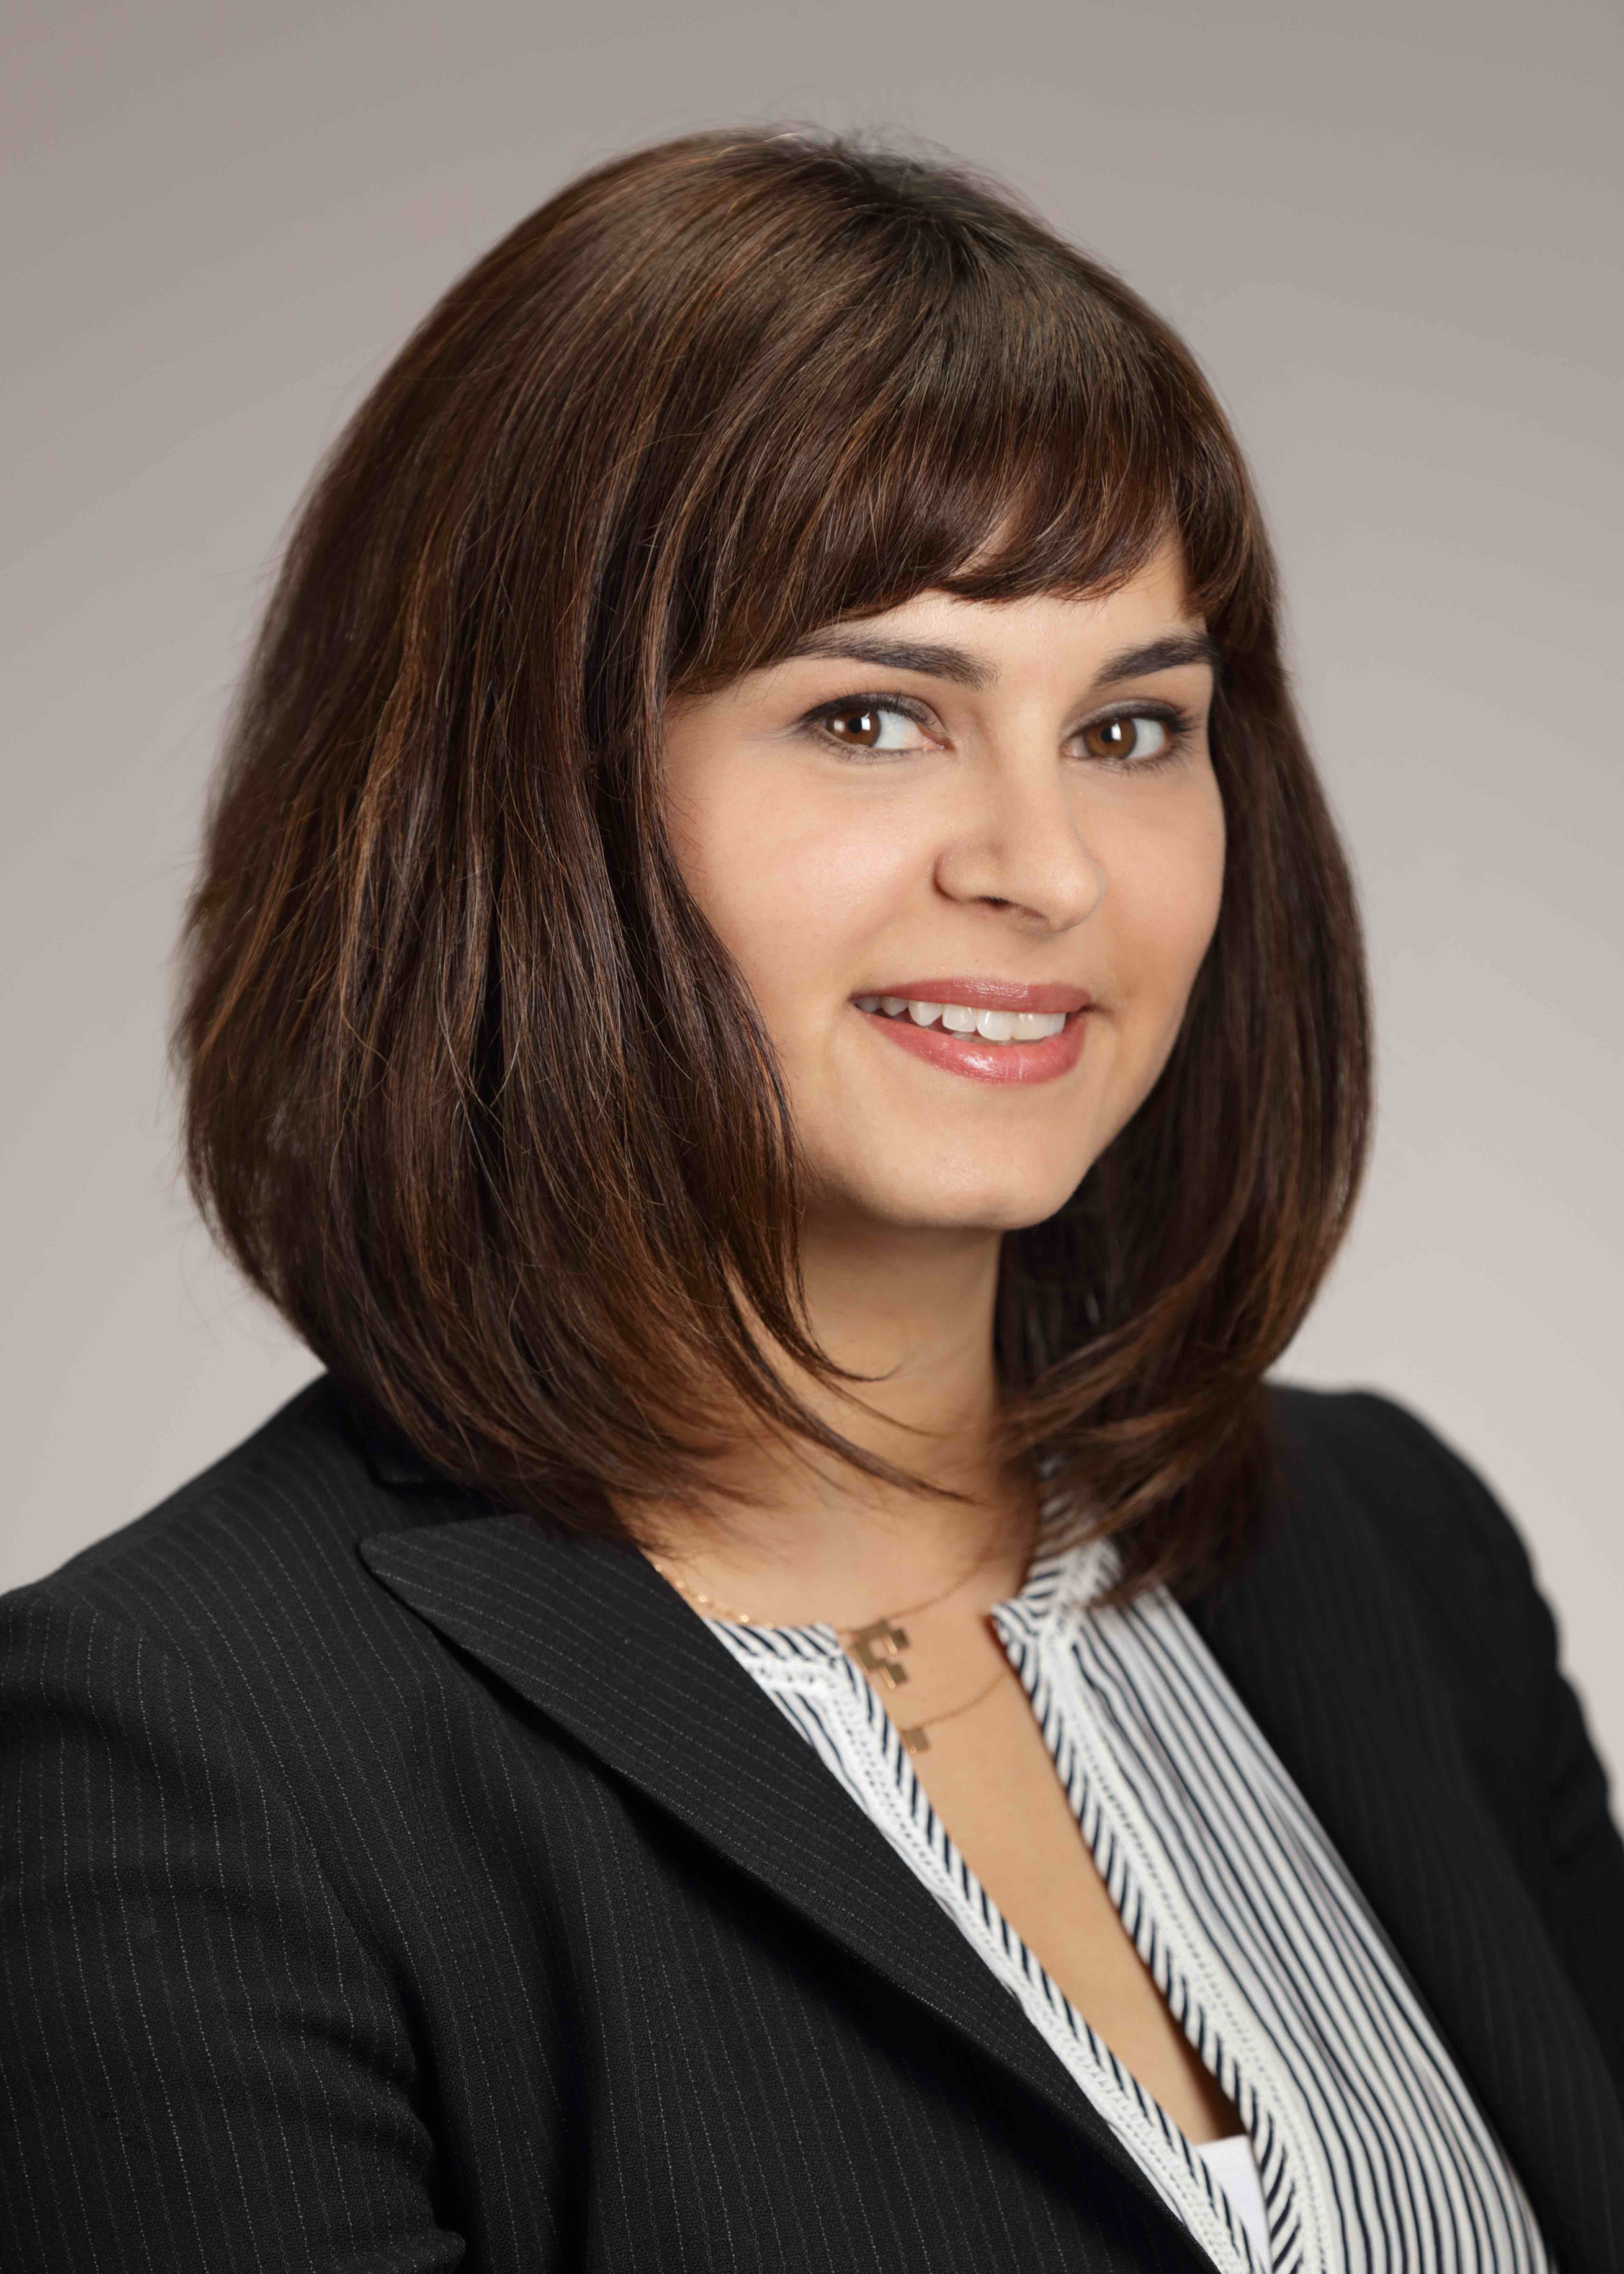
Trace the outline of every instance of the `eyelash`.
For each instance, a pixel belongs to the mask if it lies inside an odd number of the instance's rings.
[[[831,719],[863,711],[895,711],[929,732],[929,716],[927,707],[909,695],[876,690],[858,693],[819,705],[805,714],[800,723],[853,765],[879,764],[910,754],[887,751],[861,752],[860,747],[838,742],[828,730]],[[1196,718],[1179,705],[1159,700],[1116,705],[1083,722],[1074,732],[1125,719],[1149,718],[1167,728],[1167,747],[1147,757],[1119,759],[1090,757],[1086,763],[1125,773],[1155,772],[1178,761],[1197,728]]]

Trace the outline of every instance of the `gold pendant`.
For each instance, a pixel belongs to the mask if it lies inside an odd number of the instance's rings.
[[[852,1653],[865,1672],[877,1675],[891,1690],[900,1686],[909,1679],[906,1667],[900,1663],[900,1653],[911,1645],[906,1631],[882,1618],[851,1632]]]
[[[927,1729],[921,1725],[912,1727],[898,1727],[898,1733],[906,1751],[912,1756],[930,1749]]]

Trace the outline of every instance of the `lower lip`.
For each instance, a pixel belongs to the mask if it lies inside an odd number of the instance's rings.
[[[996,1044],[975,1034],[957,1035],[938,1026],[921,1027],[906,1013],[893,1018],[880,1012],[857,1013],[897,1047],[926,1062],[976,1081],[995,1084],[1027,1084],[1055,1080],[1075,1067],[1082,1052],[1086,1012],[1068,1013],[1063,1030],[1037,1042]]]

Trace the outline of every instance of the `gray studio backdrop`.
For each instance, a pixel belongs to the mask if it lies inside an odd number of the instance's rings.
[[[1170,315],[1204,360],[1252,455],[1284,561],[1300,691],[1363,885],[1379,993],[1381,1112],[1374,1170],[1353,1239],[1282,1373],[1396,1393],[1467,1451],[1523,1524],[1603,1749],[1624,1769],[1624,1528],[1620,1524],[1620,999],[1624,995],[1620,651],[1620,27],[1605,2],[1153,0],[674,5],[242,0],[25,0],[4,55],[4,450],[13,462],[4,523],[4,1271],[0,1276],[5,1462],[0,1586],[36,1576],[152,1502],[246,1432],[313,1371],[309,1358],[215,1261],[177,1186],[162,1052],[170,951],[222,713],[289,516],[317,456],[421,312],[473,256],[582,166],[652,136],[748,117],[903,127],[999,170]]]

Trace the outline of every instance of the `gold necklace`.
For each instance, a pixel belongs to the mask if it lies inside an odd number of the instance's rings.
[[[984,1554],[948,1588],[927,1599],[897,1609],[858,1628],[836,1627],[834,1632],[864,1671],[894,1690],[911,1678],[900,1654],[913,1645],[908,1633],[895,1622],[940,1605],[959,1590],[987,1558]],[[904,1747],[911,1756],[929,1749],[928,1728],[970,1710],[989,1697],[1010,1672],[1005,1664],[984,1688],[960,1704],[909,1725],[897,1724]],[[734,1623],[758,1629],[775,1623],[738,1608],[725,1605],[679,1577],[651,1554],[647,1559],[689,1603]],[[1029,1565],[1037,1528],[1034,1523],[1026,1560]]]
[[[733,1607],[725,1606],[691,1584],[678,1577],[659,1560],[650,1555],[648,1559],[693,1603],[705,1607],[733,1623],[758,1628],[775,1623]],[[883,1618],[898,1619],[936,1607],[959,1590],[987,1558],[985,1552],[949,1586],[934,1596],[883,1615]],[[868,1631],[867,1628],[836,1628],[836,1632],[842,1635]]]
[[[1011,1670],[1005,1664],[985,1688],[958,1706],[943,1711],[911,1725],[898,1724],[898,1733],[905,1748],[911,1756],[929,1749],[929,1728],[968,1711],[991,1695]]]

